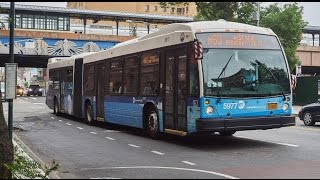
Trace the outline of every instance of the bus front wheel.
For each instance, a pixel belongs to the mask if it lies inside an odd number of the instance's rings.
[[[87,124],[92,125],[93,125],[93,119],[92,112],[92,108],[90,104],[91,103],[87,103],[86,105],[86,109],[85,113],[86,111],[85,119]]]
[[[223,136],[231,136],[237,131],[220,131],[219,134]]]
[[[160,136],[159,125],[158,120],[158,116],[155,110],[154,109],[150,109],[152,110],[149,110],[147,117],[147,133],[150,137],[154,139],[158,139]]]

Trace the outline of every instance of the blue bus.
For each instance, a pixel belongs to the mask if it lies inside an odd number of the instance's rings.
[[[176,23],[164,26],[157,32],[118,44],[108,50],[66,58],[54,58],[49,61],[48,67],[49,83],[46,103],[56,114],[65,113],[84,119],[86,123],[92,125],[95,121],[99,121],[128,126],[144,129],[153,138],[159,137],[162,133],[166,133],[184,136],[199,133],[217,133],[227,136],[233,135],[236,131],[278,128],[295,125],[295,118],[292,114],[292,93],[290,73],[284,51],[277,36],[271,29],[243,24],[219,20],[187,23]]]

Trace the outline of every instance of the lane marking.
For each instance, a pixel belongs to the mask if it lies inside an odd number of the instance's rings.
[[[56,119],[53,117],[51,117],[51,119]]]
[[[98,134],[95,132],[89,132],[92,134]]]
[[[133,144],[132,144],[127,144],[132,147],[138,148],[141,147]]]
[[[23,97],[23,99],[28,100],[28,98]]]
[[[236,137],[248,139],[260,141],[271,143],[282,145],[293,147],[299,147],[299,145],[286,143],[275,142],[266,140],[256,139],[248,137],[242,136],[234,136]]]
[[[73,125],[69,123],[65,123],[70,126],[71,125]]]
[[[164,153],[156,151],[150,151],[153,153],[160,155],[164,155]]]
[[[62,120],[58,120],[58,121],[63,122]]]
[[[37,100],[36,98],[32,97],[32,99]]]
[[[45,103],[31,103],[33,104],[46,105]]]
[[[189,165],[193,165],[193,166],[197,164],[187,161],[181,161],[184,163]]]
[[[108,137],[104,137],[107,139],[112,140],[116,140],[114,138]]]
[[[76,127],[81,130],[84,128],[80,127]]]
[[[174,167],[170,167],[152,166],[133,166],[131,167],[110,167],[92,168],[83,168],[79,169],[82,171],[85,170],[98,170],[115,169],[166,169],[177,170],[188,171],[199,172],[209,174],[220,176],[231,179],[239,179],[239,178],[232,176],[224,174],[211,171],[202,170],[198,169],[180,168]]]
[[[120,131],[112,130],[106,130],[103,132],[118,132]]]

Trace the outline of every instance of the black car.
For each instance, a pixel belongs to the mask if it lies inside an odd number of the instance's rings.
[[[318,99],[318,102],[306,105],[302,107],[301,108],[299,111],[298,116],[304,123],[304,124],[308,126],[312,126],[315,125],[316,122],[320,122],[320,99]]]
[[[36,96],[34,95],[42,96],[43,92],[42,91],[42,87],[41,89],[40,85],[30,85],[28,89],[27,90],[27,96],[33,95]]]

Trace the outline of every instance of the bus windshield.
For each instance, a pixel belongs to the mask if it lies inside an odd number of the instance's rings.
[[[209,41],[203,43],[204,50],[202,62],[203,67],[204,87],[204,95],[207,96],[234,97],[256,97],[282,95],[290,93],[289,77],[284,57],[284,56],[278,43],[275,36],[259,35],[260,36],[266,36],[254,39],[255,41],[264,40],[270,38],[274,38],[274,40],[262,41],[260,45],[255,45],[251,47],[252,44],[238,43],[236,47],[229,44],[224,44],[221,42],[216,45],[221,47],[214,47],[207,42]],[[201,42],[208,40],[208,35],[202,36],[197,35]],[[224,37],[225,36],[220,36],[222,42]],[[230,32],[227,36],[231,37]],[[272,43],[273,45],[268,44],[266,43]]]

